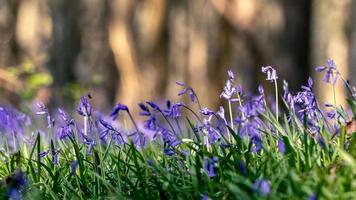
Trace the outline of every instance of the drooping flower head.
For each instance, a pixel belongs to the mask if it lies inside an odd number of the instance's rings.
[[[54,119],[52,119],[48,110],[45,105],[41,102],[38,102],[36,105],[38,110],[34,113],[37,115],[42,115],[46,116],[47,122],[47,128],[51,128],[52,127],[54,123]]]
[[[167,107],[163,112],[166,117],[169,117],[173,119],[177,119],[182,116],[181,112],[180,111],[180,107],[184,106],[184,103],[179,102],[175,103],[172,104],[171,101],[167,100],[166,105]]]
[[[220,98],[224,98],[228,100],[231,100],[232,97],[237,91],[236,87],[234,85],[235,77],[232,71],[230,70],[228,70],[228,80],[227,80],[223,90],[221,94],[220,93]]]
[[[189,96],[192,102],[195,103],[197,102],[197,96],[195,92],[191,87],[186,85],[187,84],[181,83],[183,82],[176,81],[176,83],[179,87],[180,86],[184,88],[178,93],[178,96],[181,96],[187,93],[189,93]]]
[[[90,117],[92,113],[92,107],[88,99],[89,98],[91,97],[88,93],[88,97],[86,96],[82,96],[81,101],[77,109],[77,113],[82,116],[85,116]]]
[[[214,114],[215,113],[211,110],[205,107],[201,109],[200,108],[200,113],[206,116],[210,116]]]
[[[274,81],[278,79],[278,77],[276,71],[273,67],[269,66],[264,66],[266,67],[262,67],[261,69],[263,73],[267,74],[267,76],[266,80],[273,82]]]
[[[120,111],[124,111],[129,112],[129,110],[127,106],[123,104],[119,103],[113,108],[113,109],[110,115],[110,118],[111,116],[113,120],[117,120],[116,119],[118,116]]]
[[[299,117],[301,121],[303,121],[305,116],[311,122],[316,120],[316,116],[318,109],[315,95],[313,91],[313,82],[311,78],[309,77],[307,86],[302,86],[302,91],[298,92],[296,96],[295,94],[294,98],[295,107],[297,116]]]
[[[214,157],[210,158],[205,158],[204,161],[204,168],[210,178],[215,176],[216,175],[215,172],[215,165],[218,161],[218,158],[217,157]]]
[[[335,85],[340,74],[337,68],[335,63],[332,59],[328,59],[326,65],[327,66],[319,66],[314,69],[318,72],[324,72],[325,70],[325,73],[323,81],[326,83],[333,83],[331,84]]]

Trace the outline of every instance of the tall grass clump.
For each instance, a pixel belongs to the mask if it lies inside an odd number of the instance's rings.
[[[297,93],[290,92],[286,81],[280,82],[275,69],[269,66],[261,68],[275,88],[275,101],[268,101],[262,86],[258,86],[258,95],[253,95],[243,90],[242,86],[236,84],[235,76],[232,71],[228,71],[228,79],[220,97],[227,101],[227,108],[221,106],[217,111],[201,106],[198,96],[191,87],[181,82],[176,83],[182,89],[178,95],[188,95],[191,102],[189,107],[186,103],[169,101],[157,103],[152,101],[139,103],[140,115],[144,122],[140,122],[126,105],[118,103],[109,115],[104,114],[92,107],[90,95],[83,96],[75,112],[67,112],[61,109],[51,113],[42,103],[38,103],[32,117],[13,108],[4,106],[0,108],[0,130],[1,134],[0,167],[1,186],[0,191],[0,199],[250,199],[355,199],[356,192],[356,88],[350,85],[338,71],[334,62],[330,59],[326,65],[315,69],[321,73],[325,73],[324,81],[335,91],[335,82],[342,81],[349,92],[348,102],[349,108],[345,109],[336,101],[329,103],[318,102],[313,90],[313,81],[310,77]],[[278,84],[283,84],[283,94],[278,93]]]

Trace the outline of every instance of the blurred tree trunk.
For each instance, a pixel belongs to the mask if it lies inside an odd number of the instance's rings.
[[[90,1],[82,1],[82,15],[78,16],[78,26],[80,27],[81,41],[81,49],[75,64],[74,72],[76,81],[80,83],[87,91],[91,93],[95,107],[103,111],[108,111],[107,109],[111,108],[113,103],[114,104],[118,73],[116,68],[113,54],[109,45],[108,31],[107,26],[109,18],[109,6],[107,0],[92,0]]]
[[[64,90],[75,82],[74,70],[77,57],[81,50],[81,32],[78,22],[82,13],[82,6],[80,1],[62,0],[52,0],[48,1],[53,27],[53,33],[51,46],[49,52],[49,59],[47,64],[53,76],[54,81],[53,84],[53,88],[56,93],[56,97],[52,99],[55,105],[62,105],[66,102],[72,102],[76,99],[67,91]]]
[[[20,0],[14,0],[10,1],[6,0],[0,0],[0,67],[14,66],[20,63],[20,52],[18,44],[16,38],[16,29],[17,15],[20,3]]]
[[[349,20],[349,24],[350,29],[348,30],[350,43],[349,52],[349,71],[350,69],[349,75],[349,79],[354,86],[356,86],[356,79],[351,77],[356,77],[356,1],[352,1],[351,12],[351,14]]]
[[[314,0],[312,7],[312,21],[311,44],[312,50],[311,54],[313,67],[323,65],[325,65],[328,58],[333,59],[338,67],[338,69],[343,76],[348,76],[348,66],[349,62],[348,55],[349,45],[347,40],[346,29],[347,21],[350,15],[351,1],[347,0]],[[325,102],[334,103],[333,96],[333,91],[330,84],[326,84],[322,82],[323,74],[317,73],[313,69],[314,73],[317,94],[320,98],[322,104]],[[337,104],[344,104],[346,95],[344,86],[340,80],[336,86],[336,94]]]
[[[17,80],[14,80],[13,77],[9,75],[5,69],[7,67],[15,67],[21,63],[21,52],[18,43],[16,39],[16,29],[17,15],[20,3],[20,0],[0,0],[0,92],[2,97],[0,101],[2,103],[8,103],[10,102],[16,105],[19,103],[19,97],[16,90],[18,89]]]
[[[116,100],[127,104],[132,108],[137,108],[136,103],[145,99],[153,98],[157,95],[156,90],[163,92],[162,86],[165,78],[164,71],[165,67],[164,54],[160,46],[165,43],[159,37],[162,32],[163,21],[165,12],[165,0],[153,0],[142,2],[127,0],[112,0],[110,5],[111,9],[112,17],[109,24],[109,40],[110,46],[114,54],[116,65],[119,73],[120,79],[116,94]],[[133,23],[138,23],[137,27],[132,26]]]

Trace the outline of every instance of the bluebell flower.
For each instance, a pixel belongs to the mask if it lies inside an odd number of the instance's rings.
[[[163,112],[166,117],[169,117],[173,119],[177,119],[182,116],[181,114],[180,107],[184,106],[184,104],[180,102],[174,103],[172,104],[168,99],[166,106],[167,104],[167,110],[166,108]]]
[[[285,146],[285,145],[281,137],[280,139],[279,137],[278,141],[278,145],[277,143],[278,149],[281,153],[281,154],[285,154],[285,149],[286,151]]]
[[[133,140],[134,144],[138,147],[144,147],[146,144],[147,143],[146,138],[142,133],[138,133],[137,131],[132,134],[133,138]]]
[[[92,111],[92,107],[87,97],[86,96],[82,96],[81,101],[77,109],[77,113],[82,116],[87,116],[87,117],[91,116]]]
[[[267,76],[266,80],[273,82],[274,81],[278,79],[278,77],[276,71],[273,67],[269,66],[265,66],[267,67],[262,67],[261,69],[263,73],[267,74]]]
[[[231,100],[234,93],[235,94],[237,92],[237,88],[234,85],[234,80],[235,78],[233,73],[230,69],[228,72],[228,80],[227,80],[222,92],[220,95],[220,98],[224,98],[228,100]]]
[[[22,194],[19,190],[13,188],[9,189],[9,190],[7,194],[7,197],[12,200],[21,200],[23,199],[23,195]]]
[[[89,155],[93,154],[92,153],[92,149],[93,151],[94,146],[96,146],[96,144],[94,140],[90,141],[86,141],[85,143],[89,145],[87,153]]]
[[[205,122],[204,125],[204,127],[209,135],[209,144],[211,144],[215,143],[218,138],[217,131],[213,128],[209,122]]]
[[[58,135],[60,139],[66,139],[64,138],[69,137],[74,138],[74,133],[70,126],[64,126],[60,127],[58,130],[57,128]]]
[[[20,170],[17,170],[7,177],[5,181],[7,188],[6,197],[8,197],[10,199],[14,199],[19,200],[23,199],[23,197],[22,192],[24,191],[28,184],[27,179],[25,173]]]
[[[209,200],[210,199],[206,193],[202,193],[201,196],[202,197],[201,200]]]
[[[247,175],[247,171],[246,164],[241,160],[239,160],[237,164],[238,168],[238,169],[243,175]]]
[[[47,156],[48,152],[49,151],[42,151],[44,152],[40,152],[39,155],[41,159]]]
[[[317,200],[318,198],[317,194],[315,193],[313,193],[309,195],[307,199],[308,200]]]
[[[37,115],[42,115],[46,116],[47,122],[47,128],[51,128],[52,127],[54,123],[54,119],[52,119],[48,110],[45,105],[41,102],[38,102],[36,105],[39,110],[34,113]]]
[[[74,175],[75,175],[78,164],[78,161],[77,160],[73,160],[71,163],[71,167],[70,165],[71,170],[71,174]]]
[[[100,132],[99,134],[99,138],[102,140],[104,140],[107,135],[110,134],[112,140],[116,141],[120,144],[123,144],[124,142],[124,140],[120,131],[115,128],[108,122],[101,118],[99,118],[99,124],[104,127],[103,128]]]
[[[325,71],[325,73],[323,81],[326,83],[332,83],[334,85],[336,84],[337,80],[340,75],[340,74],[337,68],[335,63],[332,59],[328,59],[327,62],[326,66],[319,66],[314,69],[318,72],[322,72]],[[331,79],[332,77],[332,81]]]
[[[253,149],[251,150],[255,153],[257,153],[261,151],[262,149],[262,140],[260,136],[256,134],[252,134],[254,135],[250,136],[251,138],[251,142],[253,145]]]
[[[170,156],[171,156],[177,153],[175,151],[173,148],[169,147],[170,148],[164,148],[164,154]]]
[[[315,138],[320,146],[324,149],[326,149],[326,144],[324,139],[320,132],[319,131],[315,133]]]
[[[283,92],[284,90],[283,98],[285,101],[290,110],[293,111],[295,110],[294,105],[295,105],[294,98],[290,91],[289,92],[289,87],[287,81],[283,80]]]
[[[199,110],[201,114],[208,116],[210,116],[214,114],[215,113],[211,110],[205,107]]]
[[[302,91],[298,92],[296,96],[294,96],[294,106],[296,110],[296,113],[300,120],[303,121],[305,116],[306,116],[309,121],[312,122],[316,120],[317,119],[317,115],[318,109],[315,95],[312,88],[313,87],[313,83],[311,78],[309,78],[308,81],[308,85],[306,86],[302,86]]]
[[[123,104],[120,103],[116,104],[112,111],[111,110],[110,117],[112,117],[113,121],[114,119],[115,121],[118,116],[120,111],[124,111],[129,112],[129,110],[127,106]]]
[[[268,180],[266,179],[258,179],[254,182],[253,186],[253,190],[263,196],[267,196],[270,192],[270,185]]]
[[[99,122],[104,128],[105,128],[109,130],[115,130],[113,126],[108,122],[101,118],[100,117]]]
[[[51,146],[51,152],[53,160],[53,164],[56,165],[58,165],[58,155],[57,151],[53,148]]]
[[[152,114],[148,117],[150,118],[145,121],[144,122],[144,127],[149,130],[153,130],[153,131],[157,130],[158,127],[159,129],[159,123],[155,115],[156,114]]]
[[[179,86],[183,87],[183,88],[178,94],[178,96],[185,95],[183,94],[189,93],[189,96],[192,102],[195,103],[197,102],[197,96],[194,90],[190,87],[181,82],[177,81],[176,80],[176,84]]]
[[[150,116],[151,114],[148,107],[144,104],[142,103],[140,103],[138,104],[142,111],[140,113],[141,116]]]
[[[147,101],[146,103],[153,109],[157,112],[160,112],[161,114],[162,111],[158,105],[152,101]]]
[[[205,158],[204,161],[204,168],[210,178],[215,176],[216,175],[215,172],[215,165],[218,161],[218,158],[217,157],[214,157],[210,158]]]

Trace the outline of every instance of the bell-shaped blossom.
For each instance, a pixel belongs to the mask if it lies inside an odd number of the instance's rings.
[[[277,80],[278,78],[276,71],[273,67],[269,66],[265,66],[267,67],[262,67],[261,69],[263,73],[267,74],[267,76],[266,80],[270,81],[272,82]]]

